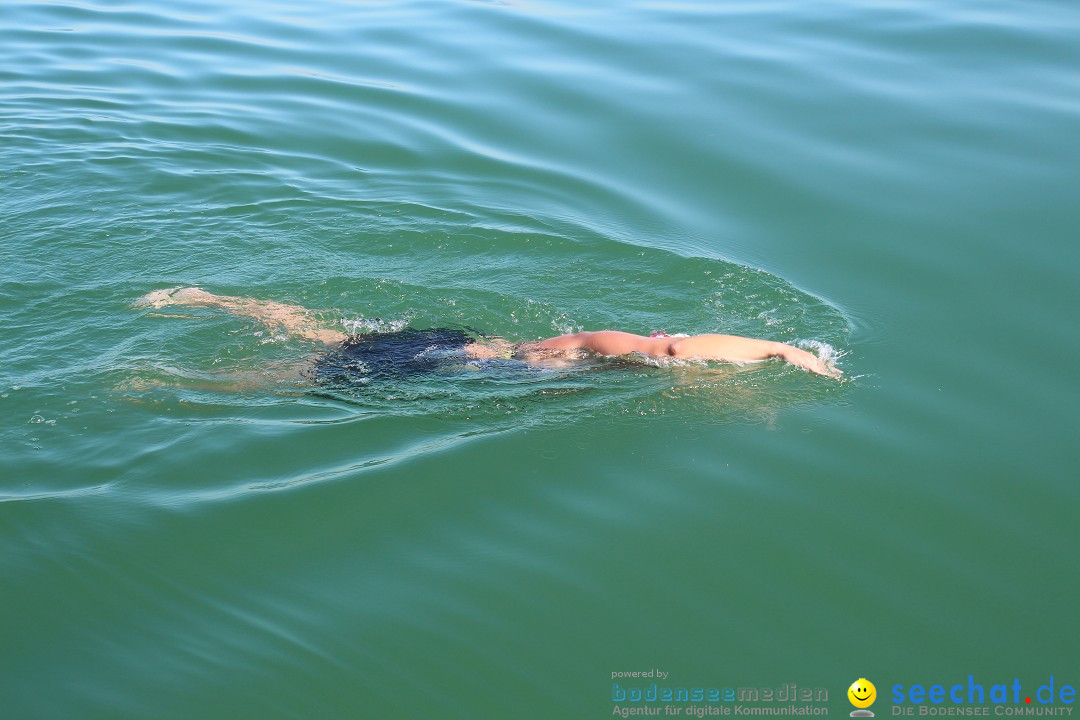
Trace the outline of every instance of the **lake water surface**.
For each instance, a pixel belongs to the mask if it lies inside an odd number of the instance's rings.
[[[613,672],[662,668],[672,685],[828,687],[830,716],[847,714],[846,686],[861,676],[878,683],[880,717],[893,683],[1077,681],[1080,424],[1076,417],[1080,241],[1080,12],[1069,2],[392,2],[11,2],[0,8],[0,612],[0,707],[12,718],[610,718]],[[520,341],[583,329],[737,333],[796,343],[835,355],[846,379],[838,383],[772,362],[743,368],[629,361],[540,370],[463,363],[426,377],[321,390],[294,372],[313,348],[247,319],[201,310],[133,308],[148,290],[195,284],[215,292],[300,303],[347,332],[463,325]]]

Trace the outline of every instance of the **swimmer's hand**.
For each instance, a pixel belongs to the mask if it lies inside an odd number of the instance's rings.
[[[841,370],[809,352],[789,345],[782,345],[782,348],[774,355],[788,363],[826,377],[840,379],[843,374]]]

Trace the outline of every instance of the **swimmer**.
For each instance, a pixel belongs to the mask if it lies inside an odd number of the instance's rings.
[[[514,343],[502,338],[480,338],[460,345],[466,357],[480,359],[513,358],[540,363],[585,352],[601,356],[618,356],[636,353],[651,357],[668,357],[736,363],[745,363],[776,359],[826,377],[840,378],[842,371],[807,351],[779,342],[723,334],[706,334],[690,336],[672,336],[660,332],[648,337],[625,332],[604,330],[568,334],[537,341]],[[272,328],[280,328],[293,335],[332,348],[361,347],[363,336],[351,337],[343,332],[322,327],[311,311],[300,306],[233,296],[216,295],[195,287],[155,290],[136,301],[138,307],[160,308],[171,305],[212,307],[255,319]]]

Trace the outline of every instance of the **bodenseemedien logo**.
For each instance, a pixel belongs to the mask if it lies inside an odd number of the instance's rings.
[[[874,717],[874,713],[867,709],[873,704],[876,699],[876,688],[871,682],[864,678],[861,678],[852,683],[848,690],[848,696],[849,700],[856,709],[850,713],[850,717]]]

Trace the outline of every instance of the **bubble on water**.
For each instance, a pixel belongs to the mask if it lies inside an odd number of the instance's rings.
[[[760,312],[757,316],[757,319],[764,321],[765,327],[774,327],[783,323],[783,319],[774,314],[778,312],[778,308],[774,307],[769,310]]]
[[[43,416],[35,414],[29,420],[29,424],[39,424],[45,422],[45,420]]]

